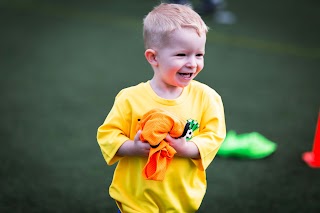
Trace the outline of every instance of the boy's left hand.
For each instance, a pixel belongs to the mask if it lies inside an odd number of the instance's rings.
[[[175,154],[181,157],[194,158],[200,158],[200,154],[198,148],[195,144],[194,142],[190,141],[187,142],[186,137],[176,138],[171,137],[169,134],[168,134],[165,139],[166,142],[175,149],[177,153]]]

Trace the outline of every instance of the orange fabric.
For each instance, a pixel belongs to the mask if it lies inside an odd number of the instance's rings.
[[[137,130],[142,130],[140,137],[140,140],[144,142],[148,142],[151,146],[147,162],[144,168],[142,173],[145,178],[151,180],[163,180],[165,176],[165,173],[172,159],[176,152],[176,150],[172,147],[164,140],[168,133],[172,137],[177,138],[183,136],[186,124],[186,123],[174,115],[167,111],[160,109],[153,109],[145,114],[140,121],[137,126]]]

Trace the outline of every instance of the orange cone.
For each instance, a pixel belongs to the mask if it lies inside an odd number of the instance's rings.
[[[310,167],[315,168],[320,168],[320,112],[319,112],[317,124],[314,141],[313,148],[311,152],[307,152],[303,153],[302,158]]]

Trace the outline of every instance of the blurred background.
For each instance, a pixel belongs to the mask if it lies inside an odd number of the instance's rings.
[[[107,166],[96,141],[96,132],[112,106],[115,96],[120,89],[151,79],[152,71],[144,58],[144,50],[142,38],[142,18],[160,1],[156,0],[119,1],[115,0],[23,0],[0,0],[0,78],[1,98],[0,111],[1,121],[0,212],[117,212],[116,205],[108,194],[108,187],[112,178],[114,166]],[[301,154],[312,149],[320,104],[320,2],[316,0],[293,1],[289,0],[276,1],[226,0],[228,9],[235,15],[236,21],[231,24],[218,23],[211,15],[204,16],[204,20],[211,29],[208,35],[204,69],[197,78],[215,89],[224,99],[227,129],[243,133],[257,131],[278,145],[276,152],[267,158],[256,160],[248,160],[216,157],[207,171],[208,188],[199,213],[298,212],[311,213],[320,212],[320,169],[311,169],[301,159]],[[193,5],[198,5],[198,1],[192,1]]]

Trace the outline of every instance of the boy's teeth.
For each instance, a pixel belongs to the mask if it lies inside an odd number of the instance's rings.
[[[191,73],[179,73],[180,75],[187,78],[191,78],[193,74]]]

